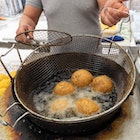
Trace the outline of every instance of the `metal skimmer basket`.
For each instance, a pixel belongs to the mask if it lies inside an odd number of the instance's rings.
[[[18,43],[22,43],[23,44],[28,45],[34,48],[37,47],[41,46],[44,47],[59,45],[59,46],[62,45],[69,43],[71,40],[72,39],[70,35],[64,32],[60,32],[52,30],[32,30],[30,31],[26,31],[17,35],[15,38],[15,39]]]

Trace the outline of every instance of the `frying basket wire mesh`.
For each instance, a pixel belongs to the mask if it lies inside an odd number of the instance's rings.
[[[44,47],[39,47],[34,50],[25,60],[20,67],[15,78],[15,87],[16,95],[18,99],[24,107],[28,109],[35,110],[33,106],[34,106],[31,98],[29,98],[29,94],[36,88],[40,85],[50,80],[52,75],[56,75],[59,76],[59,72],[67,72],[74,71],[81,68],[86,69],[94,73],[103,74],[107,75],[112,78],[116,85],[117,89],[116,89],[118,96],[118,101],[122,100],[122,97],[127,97],[131,91],[133,87],[135,80],[135,68],[130,56],[125,52],[125,50],[115,43],[111,41],[107,40],[109,42],[102,42],[102,38],[97,36],[91,35],[78,35],[76,36],[72,36],[72,40],[69,43],[65,44],[49,46],[49,51],[44,51]]]
[[[27,63],[26,64],[33,61],[46,56],[46,57],[51,55],[67,53],[76,53],[74,52],[81,53],[92,54],[100,56],[111,60],[115,62],[125,69],[128,74],[132,74],[130,73],[133,72],[134,66],[132,61],[130,57],[123,48],[122,49],[119,45],[112,41],[106,39],[107,42],[102,42],[102,38],[103,40],[104,38],[92,35],[81,35],[73,36],[69,38],[66,37],[66,39],[68,39],[66,44],[64,43],[60,45],[59,43],[60,41],[61,43],[61,37],[59,42],[59,38],[59,36],[56,40],[56,36],[51,34],[51,39],[56,43],[51,44],[53,42],[51,41],[50,43],[48,39],[48,44],[50,44],[50,49],[51,50],[47,51],[43,48],[49,47],[43,45],[43,47],[41,46],[37,47],[26,59],[23,64]],[[54,36],[54,39],[52,39],[53,38]],[[41,36],[40,37],[41,39]],[[61,63],[61,60],[60,61]]]
[[[64,32],[62,32],[51,30],[29,30],[31,31],[26,31],[17,35],[15,38],[15,39],[18,43],[22,43],[23,44],[28,45],[34,48],[40,47],[44,47],[46,48],[50,46],[61,45],[69,43],[71,40],[71,36],[68,34]]]

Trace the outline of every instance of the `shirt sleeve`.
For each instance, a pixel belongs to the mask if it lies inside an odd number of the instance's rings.
[[[30,5],[38,8],[43,9],[43,7],[41,1],[42,0],[26,0],[26,5]]]

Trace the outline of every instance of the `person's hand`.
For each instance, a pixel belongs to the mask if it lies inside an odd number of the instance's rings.
[[[102,23],[111,27],[112,26],[118,23],[121,19],[129,16],[129,11],[127,7],[125,6],[124,1],[127,1],[125,0],[108,0],[104,6],[100,11],[100,15],[101,21]]]
[[[32,39],[33,37],[33,32],[27,33],[26,32],[26,31],[30,31],[35,29],[31,26],[27,24],[23,24],[25,25],[20,25],[17,30],[16,33],[17,35],[16,40],[22,42],[26,43],[29,39],[29,38]]]

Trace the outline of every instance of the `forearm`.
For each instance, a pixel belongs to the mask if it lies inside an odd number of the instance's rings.
[[[23,14],[19,22],[19,26],[29,25],[30,26],[34,29],[37,23],[37,21],[35,21],[28,16],[24,14]]]
[[[22,16],[20,20],[19,25],[26,24],[31,25],[29,26],[35,27],[37,23],[39,18],[42,11],[42,9],[40,9],[27,5],[26,5]]]
[[[29,5],[26,5],[23,13],[21,17],[19,22],[19,26],[17,30],[17,33],[23,32],[27,30],[31,30],[35,29],[35,27],[42,12],[42,9],[37,8]]]

